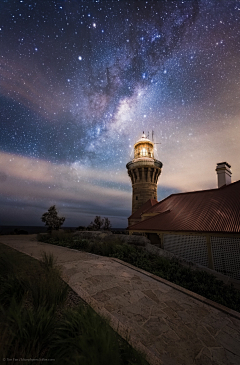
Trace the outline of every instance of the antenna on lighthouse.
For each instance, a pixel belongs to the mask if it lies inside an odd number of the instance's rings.
[[[155,144],[153,145],[158,144],[162,144],[159,142],[154,142],[154,131],[152,129],[152,142]]]

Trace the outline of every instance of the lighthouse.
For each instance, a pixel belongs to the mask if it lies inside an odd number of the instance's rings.
[[[127,163],[126,167],[132,183],[132,214],[137,211],[140,207],[150,199],[157,200],[157,187],[158,179],[161,173],[162,163],[154,158],[154,142],[147,138],[143,132],[142,136],[134,145],[134,156],[133,160]]]

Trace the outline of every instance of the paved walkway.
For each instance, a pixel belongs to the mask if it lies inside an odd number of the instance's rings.
[[[10,246],[37,259],[41,258],[41,252],[53,253],[63,270],[63,277],[74,291],[93,307],[95,311],[109,319],[112,326],[136,348],[144,351],[150,364],[175,365],[227,365],[240,364],[240,314],[219,305],[212,306],[210,301],[155,276],[133,267],[118,260],[42,243],[36,241],[35,235],[29,236],[0,236],[0,242]]]

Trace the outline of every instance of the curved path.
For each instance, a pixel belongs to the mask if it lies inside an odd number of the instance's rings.
[[[111,325],[121,336],[125,338],[137,349],[146,353],[149,364],[176,365],[240,365],[240,314],[210,301],[200,296],[171,283],[116,259],[99,256],[74,250],[42,243],[36,241],[36,234],[28,236],[0,236],[0,242],[10,246],[37,259],[41,258],[41,252],[53,253],[63,270],[63,278],[76,293],[92,306],[95,311],[109,319]]]

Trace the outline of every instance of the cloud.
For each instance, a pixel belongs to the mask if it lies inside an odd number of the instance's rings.
[[[124,165],[118,170],[114,170],[112,166],[106,167],[94,167],[78,162],[62,164],[8,153],[0,152],[0,178],[1,200],[0,217],[6,224],[12,218],[17,216],[21,219],[31,220],[32,224],[39,224],[39,218],[51,205],[56,204],[61,210],[61,214],[65,215],[69,225],[79,224],[88,224],[97,215],[108,216],[114,220],[118,226],[127,226],[127,218],[131,212],[131,183]],[[230,119],[228,125],[224,125],[224,120],[220,121],[218,131],[212,128],[213,121],[208,123],[205,128],[197,124],[182,127],[178,132],[161,139],[161,149],[159,153],[159,159],[164,163],[158,186],[158,199],[163,199],[172,193],[217,188],[217,176],[215,170],[217,162],[226,161],[232,165],[232,181],[240,180],[239,146],[238,142],[240,136],[239,117]],[[128,109],[128,104],[122,103],[123,111]],[[125,220],[126,224],[121,224]]]
[[[37,210],[46,209],[51,205],[55,204],[62,207],[63,212],[67,210],[69,212],[68,221],[72,219],[80,221],[84,220],[86,215],[93,217],[100,214],[119,217],[128,216],[130,212],[131,196],[130,192],[122,190],[118,187],[114,187],[114,184],[124,184],[129,183],[127,173],[118,176],[107,171],[103,171],[100,169],[92,169],[78,163],[65,165],[63,164],[55,164],[46,161],[0,152],[0,161],[1,175],[0,184],[2,199],[2,208],[6,210],[0,214],[6,223],[6,216],[11,217],[10,211],[15,215],[11,201],[19,209],[26,211],[37,206]],[[107,185],[108,182],[113,182],[113,188]]]

